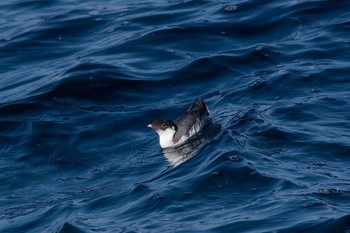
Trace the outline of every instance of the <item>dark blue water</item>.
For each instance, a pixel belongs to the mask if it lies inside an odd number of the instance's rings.
[[[0,2],[0,232],[263,232],[350,232],[350,2],[345,0],[231,1],[166,1],[148,0],[138,1],[9,0]],[[205,98],[210,109],[213,125],[200,135],[199,143],[189,147],[188,156],[174,163],[166,152],[160,148],[157,134],[145,126],[157,118],[174,119],[189,107],[196,97]]]

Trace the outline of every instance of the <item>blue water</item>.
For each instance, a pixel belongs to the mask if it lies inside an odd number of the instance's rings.
[[[257,0],[217,1],[144,0],[138,1],[9,0],[0,2],[0,232],[80,232],[350,232],[350,1],[309,0],[261,1]],[[186,156],[175,162],[160,148],[157,134],[145,126],[157,118],[174,119],[187,109],[197,97],[206,99],[213,123],[186,152]]]

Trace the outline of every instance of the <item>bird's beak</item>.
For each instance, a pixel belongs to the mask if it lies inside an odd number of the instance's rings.
[[[152,124],[148,124],[147,127],[152,128]]]

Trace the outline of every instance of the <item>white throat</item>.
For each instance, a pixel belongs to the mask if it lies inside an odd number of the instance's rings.
[[[163,148],[171,147],[174,146],[173,138],[176,131],[172,128],[167,128],[166,130],[162,130],[156,131],[158,133],[159,137],[160,146]]]

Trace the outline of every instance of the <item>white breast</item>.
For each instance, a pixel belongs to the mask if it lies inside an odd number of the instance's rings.
[[[161,130],[157,131],[158,135],[159,135],[159,139],[160,145],[162,148],[166,148],[175,146],[174,141],[173,143],[173,138],[176,131],[175,130],[171,128],[167,128],[166,130]]]

